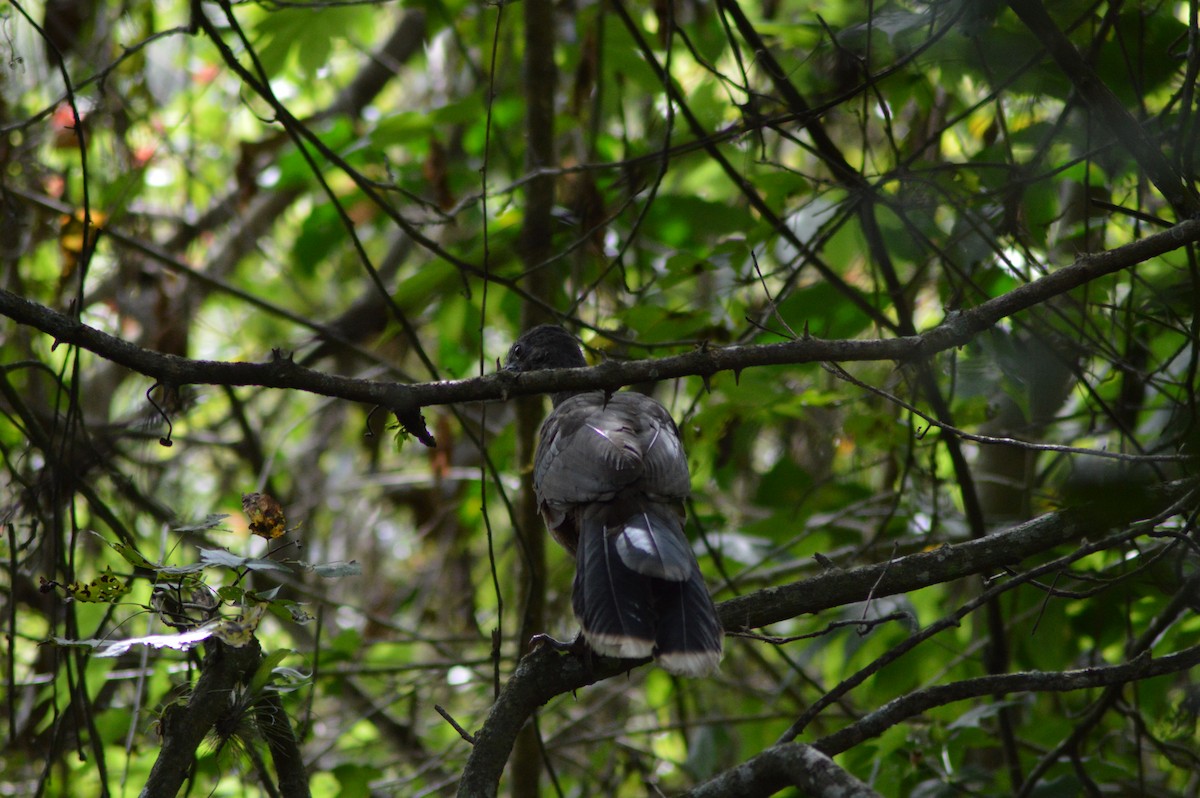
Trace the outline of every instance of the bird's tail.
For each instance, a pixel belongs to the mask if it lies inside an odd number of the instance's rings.
[[[655,581],[653,592],[654,600],[653,604],[657,621],[656,648],[655,655],[662,667],[673,674],[688,676],[708,675],[716,670],[722,657],[723,630],[717,617],[715,607],[697,567],[691,577],[683,582]]]
[[[721,658],[723,633],[698,565],[683,531],[682,517],[672,505],[646,500],[597,504],[584,509],[578,522],[579,535],[573,605],[588,644],[600,654],[628,658],[655,656],[663,668],[678,675],[699,676],[714,672]]]

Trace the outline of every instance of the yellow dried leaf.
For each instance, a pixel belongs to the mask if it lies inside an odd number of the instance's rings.
[[[249,520],[249,528],[252,533],[269,540],[277,539],[286,532],[286,522],[283,509],[277,500],[266,493],[257,493],[242,494],[242,506]]]

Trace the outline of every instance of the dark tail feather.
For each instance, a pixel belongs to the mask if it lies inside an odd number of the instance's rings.
[[[653,589],[657,633],[655,655],[662,667],[673,674],[685,676],[705,676],[715,671],[721,660],[723,649],[723,630],[717,617],[715,608],[698,568],[686,582],[672,582],[656,580]]]
[[[599,654],[627,658],[656,657],[663,669],[678,675],[700,677],[716,670],[722,655],[723,633],[698,565],[683,532],[682,519],[664,505],[661,511],[647,502],[630,515],[628,506],[596,505],[585,508],[577,522],[579,540],[572,604],[588,644]]]
[[[579,539],[573,593],[573,607],[577,618],[581,623],[585,639],[594,651],[603,655],[626,658],[651,657],[655,647],[655,630],[650,580],[629,568],[622,559],[617,548],[616,539],[606,534],[604,507],[588,507],[579,522]]]

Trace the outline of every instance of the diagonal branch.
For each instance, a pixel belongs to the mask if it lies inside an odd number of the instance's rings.
[[[818,362],[881,361],[913,361],[964,345],[995,323],[1094,280],[1200,241],[1200,219],[1192,219],[1112,250],[1080,256],[1075,263],[965,311],[950,313],[941,324],[917,335],[883,339],[831,340],[808,337],[783,343],[722,347],[703,347],[692,352],[659,359],[604,363],[596,367],[486,376],[406,385],[333,376],[302,367],[278,352],[268,363],[253,363],[196,360],[143,349],[6,290],[0,290],[0,314],[42,331],[61,343],[75,345],[167,385],[245,385],[298,390],[395,409],[410,409],[472,401],[502,400],[517,396],[577,389],[614,389],[637,383],[690,376],[708,377],[723,371],[739,372],[750,367]]]
[[[749,798],[773,795],[789,786],[800,787],[800,793],[811,798],[877,798],[881,795],[837,765],[828,755],[810,745],[795,743],[786,743],[771,747],[743,763],[721,773],[707,782],[684,794],[681,798],[723,798],[728,795]]]
[[[1058,672],[1031,671],[985,676],[926,688],[903,695],[846,727],[817,741],[813,746],[830,756],[841,753],[897,724],[928,710],[955,702],[1003,693],[1028,692],[1063,692],[1115,686],[1186,670],[1200,664],[1200,645],[1156,658],[1142,655],[1121,664]]]
[[[831,569],[799,582],[766,589],[722,602],[719,606],[721,620],[726,630],[756,628],[805,614],[864,600],[869,596],[881,598],[1016,564],[1030,556],[1082,538],[1095,528],[1094,518],[1069,511],[1057,511],[1036,518],[999,533],[848,570]],[[1125,518],[1107,517],[1106,522],[1117,525],[1148,517],[1180,500],[1195,487],[1189,480],[1157,485],[1149,489],[1150,498],[1145,502],[1128,502],[1124,508]]]

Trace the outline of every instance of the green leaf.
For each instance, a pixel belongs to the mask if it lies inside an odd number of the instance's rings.
[[[203,571],[206,566],[203,562],[198,562],[180,566],[163,566],[159,568],[159,573],[169,576],[193,574]]]
[[[291,146],[278,160],[279,178],[273,187],[277,189],[289,189],[300,188],[308,185],[314,180],[313,167],[303,153]],[[324,145],[334,152],[340,153],[357,139],[357,134],[349,121],[339,118],[323,127],[318,133]],[[311,145],[306,145],[306,150],[312,155]]]
[[[124,559],[133,566],[150,570],[158,570],[160,566],[151,562],[134,548],[121,542],[109,540],[93,530],[91,533],[104,542],[115,551]]]
[[[314,77],[321,68],[327,65],[336,39],[347,37],[364,17],[363,10],[352,6],[336,7],[318,7],[309,8],[282,8],[274,10],[262,17],[254,28],[260,37],[257,52],[258,58],[267,74],[273,76],[284,70],[293,56],[307,77]]]
[[[203,532],[217,529],[221,527],[224,520],[230,516],[227,514],[208,514],[204,520],[196,523],[172,527],[172,531],[185,534],[195,532]]]
[[[332,251],[343,244],[346,229],[339,214],[331,203],[322,203],[314,208],[302,224],[293,249],[293,261],[297,267],[296,276],[302,279],[314,277],[318,265],[327,259]]]
[[[277,649],[264,656],[260,662],[249,684],[250,691],[256,694],[261,692],[273,678],[275,669],[286,657],[294,652],[290,649]]]
[[[324,578],[338,578],[348,576],[357,576],[362,574],[362,568],[361,564],[353,560],[348,562],[342,562],[312,565],[308,567],[315,573]]]
[[[481,109],[478,100],[471,98],[420,111],[393,111],[379,120],[369,132],[369,139],[372,144],[379,147],[420,142],[424,145],[430,134],[448,127],[464,124],[477,120]]]
[[[87,603],[111,603],[128,590],[129,586],[114,574],[110,567],[106,567],[105,572],[94,579],[86,582],[82,581],[76,581],[62,585],[65,591],[76,601]]]
[[[223,567],[235,570],[244,568],[255,571],[266,572],[292,573],[292,570],[285,565],[277,561],[268,559],[243,557],[223,549],[209,549],[200,547],[200,560],[203,566],[210,566]]]

